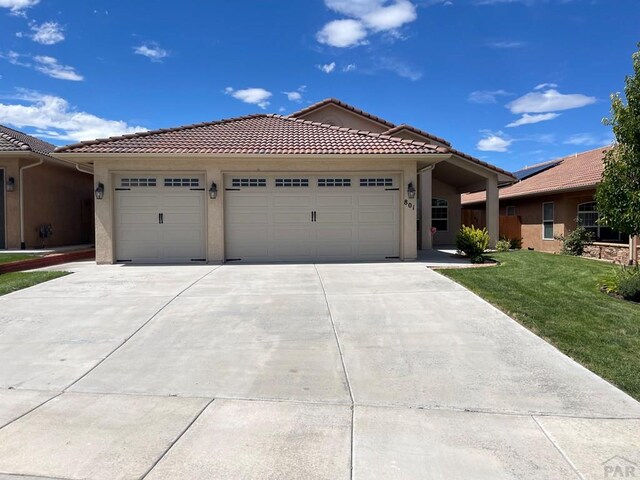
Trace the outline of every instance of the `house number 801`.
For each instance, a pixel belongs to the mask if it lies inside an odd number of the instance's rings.
[[[404,201],[404,205],[408,207],[410,209],[415,210],[415,204],[412,203],[405,199]]]

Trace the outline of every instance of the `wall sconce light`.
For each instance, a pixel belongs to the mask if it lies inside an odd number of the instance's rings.
[[[416,190],[412,182],[410,182],[407,189],[407,195],[409,199],[414,199],[416,196]]]
[[[101,183],[100,182],[95,190],[95,198],[99,200],[103,199],[104,197],[104,185]]]
[[[6,191],[9,192],[13,192],[15,188],[15,179],[14,177],[10,177],[7,179],[6,186]]]
[[[215,182],[212,182],[211,186],[209,190],[209,195],[210,199],[216,199],[218,191],[217,190],[217,186]]]

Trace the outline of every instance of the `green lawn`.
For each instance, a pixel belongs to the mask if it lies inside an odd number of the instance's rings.
[[[4,295],[11,292],[25,288],[63,276],[67,275],[69,272],[56,272],[58,271],[48,272],[40,271],[38,272],[20,272],[0,274],[0,295]]]
[[[27,254],[19,253],[0,253],[0,264],[5,263],[13,262],[32,258],[36,258],[40,255]]]
[[[487,300],[580,363],[636,398],[640,400],[640,305],[613,298],[599,291],[598,282],[611,274],[616,267],[610,264],[588,259],[548,254],[524,250],[490,255],[501,265],[494,267],[447,270],[439,271],[444,275],[460,283]]]

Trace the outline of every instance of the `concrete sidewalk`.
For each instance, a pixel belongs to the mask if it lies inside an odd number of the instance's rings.
[[[73,274],[0,298],[0,474],[0,478],[181,478],[420,479],[427,478],[522,479],[605,478],[617,469],[640,465],[640,404],[582,367],[462,287],[418,263],[369,264],[177,266],[78,266]]]

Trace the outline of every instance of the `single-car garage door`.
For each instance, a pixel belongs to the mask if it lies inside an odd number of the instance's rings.
[[[115,198],[116,262],[157,263],[205,262],[205,198],[204,178],[199,175],[182,175],[172,174],[119,175],[115,179]]]
[[[400,202],[399,175],[345,174],[309,175],[292,173],[273,175],[225,175],[225,254],[227,261],[320,261],[381,260],[399,257]]]

